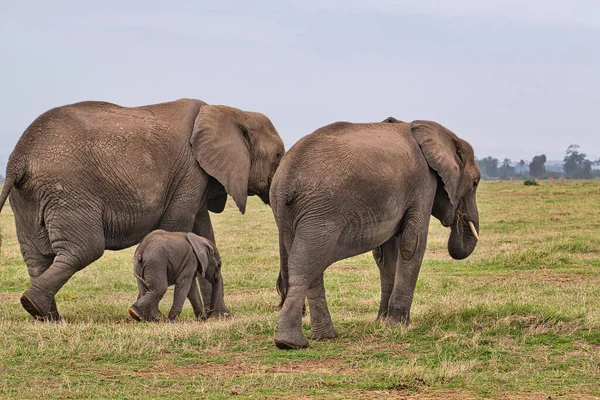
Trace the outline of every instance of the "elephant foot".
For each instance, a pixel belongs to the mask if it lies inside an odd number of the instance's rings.
[[[294,334],[283,334],[278,332],[274,339],[275,345],[280,349],[288,350],[295,349],[299,349],[306,348],[310,345],[308,341],[301,332]]]
[[[162,322],[167,320],[167,318],[160,312],[157,313],[152,315],[149,321],[154,322]]]
[[[54,297],[50,295],[50,296],[35,295],[30,287],[22,296],[20,300],[21,304],[26,311],[33,316],[34,319],[43,321],[56,322],[60,321],[60,316],[57,309]],[[50,298],[43,298],[48,297]]]
[[[203,312],[201,313],[195,313],[195,317],[197,320],[206,321],[208,318],[207,314]]]
[[[128,311],[131,317],[135,320],[139,322],[143,321],[142,313],[136,305],[132,305],[129,309]]]
[[[225,308],[224,309],[214,310],[213,310],[208,313],[206,318],[210,318],[213,317],[219,319],[225,319],[229,318],[233,316],[229,309]]]
[[[169,312],[166,322],[173,323],[178,322],[178,318],[180,314],[181,313],[175,312]]]
[[[384,320],[385,324],[388,326],[395,326],[400,325],[409,326],[410,324],[410,320],[408,316],[404,317],[396,318],[387,316]]]
[[[330,327],[325,329],[319,330],[311,329],[311,330],[308,335],[309,340],[310,339],[315,339],[319,340],[336,338],[337,337],[337,333],[335,329],[336,328]]]
[[[376,318],[377,321],[385,321],[387,318],[387,311],[382,311],[380,310]]]

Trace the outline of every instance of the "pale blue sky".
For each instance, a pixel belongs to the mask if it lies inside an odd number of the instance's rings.
[[[0,174],[4,174],[6,160],[22,132],[38,115],[55,106],[85,100],[102,100],[132,106],[190,97],[265,113],[271,118],[289,148],[297,139],[321,126],[338,120],[379,121],[391,115],[403,120],[428,119],[437,120],[473,144],[477,155],[530,159],[534,154],[546,153],[549,159],[561,159],[567,146],[575,142],[592,157],[600,158],[600,129],[595,124],[600,108],[600,1],[569,0],[439,1],[380,0],[366,1],[174,1],[30,2],[1,0],[0,9]]]

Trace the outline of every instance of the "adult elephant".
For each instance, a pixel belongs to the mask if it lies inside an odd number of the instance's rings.
[[[282,302],[275,342],[279,348],[302,348],[309,345],[301,330],[304,299],[308,297],[311,327],[309,338],[319,339],[336,337],[336,333],[326,304],[323,276],[324,270],[335,261],[372,250],[381,274],[381,301],[378,316],[390,325],[409,322],[409,315],[416,283],[426,245],[430,215],[439,219],[444,226],[451,227],[448,250],[453,259],[462,259],[470,255],[477,243],[479,224],[475,193],[481,176],[471,146],[441,125],[428,121],[402,122],[389,118],[381,123],[359,124],[340,122],[326,126],[303,138],[288,151],[274,177],[270,197],[278,228],[281,266],[278,284]]]
[[[32,284],[21,297],[21,304],[34,317],[52,320],[60,319],[54,296],[72,275],[100,257],[105,249],[116,250],[135,245],[151,230],[190,231],[215,241],[208,211],[221,212],[225,206],[227,194],[231,195],[240,211],[244,214],[248,195],[258,195],[267,204],[270,181],[284,152],[284,146],[274,126],[265,115],[220,105],[210,105],[195,99],[182,99],[173,102],[130,108],[104,102],[82,102],[53,109],[38,117],[25,131],[9,159],[4,187],[0,199],[0,211],[10,193],[20,248],[29,272]],[[213,316],[228,313],[223,300],[223,284],[220,273],[213,286],[201,281],[203,295],[211,304]]]

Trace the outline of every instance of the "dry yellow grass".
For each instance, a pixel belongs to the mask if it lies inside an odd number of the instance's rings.
[[[600,396],[600,183],[596,181],[548,181],[530,188],[519,182],[483,182],[478,193],[482,238],[474,254],[467,261],[452,261],[445,250],[448,232],[435,219],[431,225],[428,249],[418,283],[412,313],[413,324],[408,328],[389,328],[375,320],[379,299],[378,271],[369,253],[334,264],[325,274],[329,306],[340,337],[330,341],[312,341],[310,349],[293,352],[278,351],[271,341],[276,327],[278,297],[274,288],[278,267],[277,232],[270,209],[253,198],[244,217],[231,205],[213,219],[219,247],[224,263],[226,302],[235,315],[227,320],[194,321],[190,304],[186,304],[180,324],[138,324],[128,318],[127,309],[138,293],[131,270],[133,249],[106,253],[100,260],[77,274],[56,297],[64,322],[57,324],[34,323],[20,306],[18,299],[29,283],[17,244],[12,213],[7,206],[0,215],[0,228],[4,236],[0,259],[0,398],[60,397],[65,398],[229,398],[233,396],[244,398],[418,398],[592,398]],[[167,310],[172,295],[169,291],[161,308]]]

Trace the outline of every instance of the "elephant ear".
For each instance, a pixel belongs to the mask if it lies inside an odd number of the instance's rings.
[[[457,206],[459,197],[459,187],[461,176],[461,170],[463,163],[457,136],[441,125],[431,121],[413,121],[411,124],[411,131],[413,136],[419,145],[424,156],[428,164],[440,177],[444,185],[445,190],[454,210]]]
[[[207,239],[189,232],[185,235],[187,239],[191,245],[199,263],[200,268],[202,277],[205,277],[208,266],[209,268],[210,259],[214,257],[214,249],[212,243]]]
[[[248,140],[245,136],[247,131],[244,125],[245,115],[243,111],[231,107],[215,105],[202,105],[195,120],[190,140],[193,155],[202,169],[221,183],[227,192],[234,200],[241,213],[245,213],[248,190],[248,183],[251,163]]]

